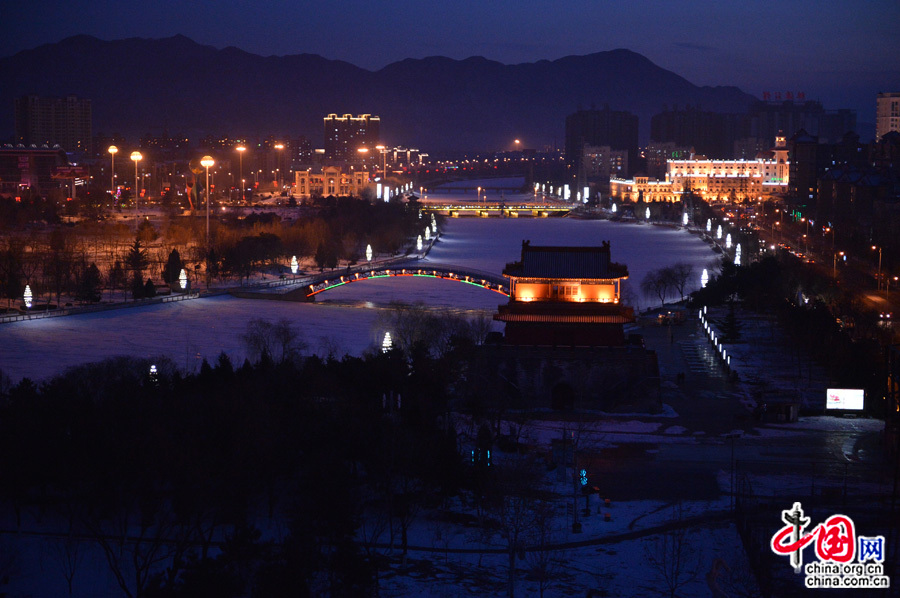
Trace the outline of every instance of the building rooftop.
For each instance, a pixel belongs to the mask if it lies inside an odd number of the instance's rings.
[[[530,246],[530,241],[523,241],[521,261],[507,264],[503,272],[505,276],[525,278],[592,279],[603,279],[624,278],[628,276],[627,266],[611,262],[609,241],[597,247]]]

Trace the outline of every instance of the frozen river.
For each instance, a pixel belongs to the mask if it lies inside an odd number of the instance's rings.
[[[251,318],[289,319],[301,332],[311,351],[321,354],[358,354],[375,345],[384,333],[376,327],[378,316],[390,301],[423,302],[431,306],[468,312],[493,311],[506,300],[502,295],[465,284],[440,280],[416,278],[392,278],[346,285],[319,295],[320,301],[313,304],[218,297],[91,314],[12,323],[0,325],[0,369],[15,382],[25,376],[37,380],[59,373],[70,366],[123,354],[151,358],[166,356],[188,371],[198,368],[203,358],[213,361],[222,350],[237,364],[244,360],[244,349],[240,338]],[[647,308],[652,300],[640,296],[639,285],[647,271],[681,261],[694,265],[695,275],[688,291],[699,286],[700,271],[716,257],[707,245],[695,236],[681,230],[647,225],[563,218],[481,219],[448,219],[440,239],[425,262],[451,264],[500,273],[507,262],[519,260],[522,240],[531,240],[533,245],[598,245],[603,241],[611,241],[612,260],[628,265],[636,307]]]

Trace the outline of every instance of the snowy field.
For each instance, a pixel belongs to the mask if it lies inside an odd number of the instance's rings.
[[[421,301],[433,307],[471,313],[496,311],[497,305],[507,301],[504,296],[468,285],[439,280],[412,278],[394,278],[346,285],[319,295],[320,302],[313,304],[218,297],[91,314],[10,323],[0,326],[0,369],[15,382],[26,376],[38,381],[61,372],[68,367],[122,354],[151,358],[165,355],[187,371],[197,370],[203,358],[213,361],[223,351],[239,364],[246,356],[240,337],[252,317],[275,321],[288,318],[300,331],[311,352],[322,354],[359,354],[378,343],[384,331],[377,329],[378,314],[394,299],[409,302]],[[694,266],[696,283],[689,285],[688,292],[699,286],[699,273],[716,257],[706,244],[683,230],[641,224],[562,218],[480,219],[447,219],[441,238],[424,263],[453,264],[500,274],[505,264],[519,259],[523,239],[538,245],[598,245],[603,241],[611,241],[612,260],[627,264],[630,274],[629,285],[636,291],[647,271],[684,260]],[[649,308],[651,300],[634,293],[633,305],[641,309]]]

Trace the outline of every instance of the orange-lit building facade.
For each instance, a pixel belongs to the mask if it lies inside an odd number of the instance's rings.
[[[305,198],[316,196],[354,196],[359,197],[364,189],[369,185],[369,173],[365,171],[353,171],[345,172],[338,166],[325,166],[317,173],[310,169],[295,171],[295,195]]]
[[[610,196],[626,201],[665,202],[680,201],[682,193],[689,190],[709,201],[720,199],[735,198],[740,201],[755,200],[786,192],[789,179],[789,169],[788,150],[785,137],[779,136],[773,149],[762,153],[753,160],[713,160],[702,157],[679,160],[668,160],[665,180],[661,181],[648,177],[636,177],[630,180],[611,178],[610,183]]]
[[[510,279],[510,299],[508,304],[500,307],[494,319],[506,323],[505,339],[507,344],[520,345],[581,346],[589,347],[606,346],[621,346],[625,344],[623,324],[634,321],[633,310],[620,304],[622,282],[628,278],[627,266],[611,262],[609,243],[596,247],[570,247],[532,246],[526,240],[523,244],[521,261],[508,264],[503,273]]]

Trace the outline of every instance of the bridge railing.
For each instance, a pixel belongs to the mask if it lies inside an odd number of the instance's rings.
[[[421,266],[413,264],[406,268],[398,267],[393,268],[383,265],[363,271],[334,275],[309,284],[307,296],[312,296],[333,287],[375,277],[388,276],[431,276],[475,284],[484,288],[508,295],[509,291],[506,279],[496,274],[474,269],[461,268],[450,265],[429,264]]]

